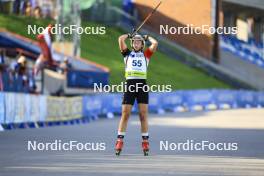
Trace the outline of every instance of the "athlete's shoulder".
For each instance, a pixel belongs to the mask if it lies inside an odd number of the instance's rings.
[[[125,50],[121,51],[121,53],[123,56],[124,57],[128,56],[131,52],[127,47]]]
[[[153,53],[148,47],[144,52],[145,57],[148,59],[150,59],[153,54]]]

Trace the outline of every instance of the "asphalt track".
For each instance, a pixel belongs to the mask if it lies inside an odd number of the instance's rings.
[[[144,157],[141,150],[141,142],[138,119],[136,116],[131,117],[125,141],[125,145],[121,156],[116,157],[113,150],[116,136],[116,129],[118,122],[118,118],[110,119],[103,119],[86,124],[70,126],[63,126],[34,129],[24,129],[0,132],[0,175],[7,176],[35,176],[50,175],[54,176],[83,175],[93,175],[97,176],[110,175],[171,175],[244,175],[264,176],[264,109],[251,109],[249,110],[233,110],[202,112],[193,112],[150,116],[150,132],[151,136],[150,140],[151,148],[150,156]],[[93,143],[100,142],[105,143],[105,150],[101,151],[27,151],[27,144],[29,140],[40,142],[54,142],[54,140],[60,140],[66,142],[72,140],[84,143]],[[173,150],[160,150],[160,141],[167,141],[171,144],[172,143],[186,142],[188,140],[192,140],[196,142],[204,141],[228,143],[237,143],[238,150],[232,151],[215,151],[205,150],[201,151]]]

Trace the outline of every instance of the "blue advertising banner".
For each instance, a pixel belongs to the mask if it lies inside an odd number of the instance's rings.
[[[102,95],[103,101],[102,112],[103,114],[112,113],[116,113],[120,114],[121,112],[122,96],[122,94],[118,93],[107,93]]]
[[[176,91],[174,92],[164,93],[162,97],[161,98],[161,102],[160,102],[162,105],[163,109],[168,110],[174,110],[176,108],[184,105],[184,92],[182,91]]]
[[[89,96],[84,96],[83,99],[83,114],[86,118],[87,117],[97,116],[102,113],[103,106],[103,102],[104,96],[98,95],[93,95]]]
[[[184,99],[186,100],[184,104],[185,106],[186,107],[191,110],[196,106],[199,105],[203,107],[204,109],[207,105],[211,104],[215,104],[212,91],[208,90],[199,90],[195,91],[185,91],[184,95]]]
[[[67,86],[71,87],[84,88],[94,88],[94,83],[101,84],[103,86],[108,84],[109,75],[110,74],[105,72],[87,71],[83,71],[70,70],[67,74]]]
[[[149,93],[149,111],[152,112],[158,112],[159,109],[161,109],[162,105],[161,101],[163,94],[159,93]]]
[[[47,121],[58,121],[69,120],[84,117],[96,117],[100,115],[114,116],[113,113],[120,114],[122,109],[122,93],[104,93],[92,94],[81,97],[54,97],[15,93],[0,93],[0,123],[15,123]],[[225,105],[229,105],[230,108],[237,108],[264,107],[264,92],[260,92],[244,90],[191,90],[187,91],[177,91],[166,93],[149,93],[149,112],[160,113],[165,112],[165,110],[174,111],[178,109],[189,110],[193,110],[192,108],[197,105],[202,106],[204,110],[209,105],[214,105],[220,109]],[[133,111],[137,113],[137,104],[135,104]]]
[[[229,105],[231,107],[235,108],[237,105],[237,91],[227,90],[213,90],[213,97],[211,97],[215,100],[213,100],[216,104],[218,108],[222,108],[225,105]]]
[[[264,92],[257,92],[256,94],[257,100],[257,104],[262,107],[264,107]]]
[[[239,107],[245,108],[248,107],[256,107],[257,105],[257,100],[256,95],[254,91],[250,91],[240,90],[242,91],[238,91],[237,102]]]

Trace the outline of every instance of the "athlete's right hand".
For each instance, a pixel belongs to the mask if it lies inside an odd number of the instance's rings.
[[[135,31],[134,27],[131,33],[128,33],[128,38],[131,38],[129,39],[133,38],[136,33],[135,34],[136,29]]]
[[[136,35],[134,33],[130,34],[132,33],[129,33],[127,34],[129,39],[131,39]]]
[[[128,33],[127,36],[127,38],[131,39],[132,38],[132,34]]]

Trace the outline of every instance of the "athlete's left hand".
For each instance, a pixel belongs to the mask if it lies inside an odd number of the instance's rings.
[[[149,37],[149,35],[144,35],[143,37],[145,41],[147,41]]]

